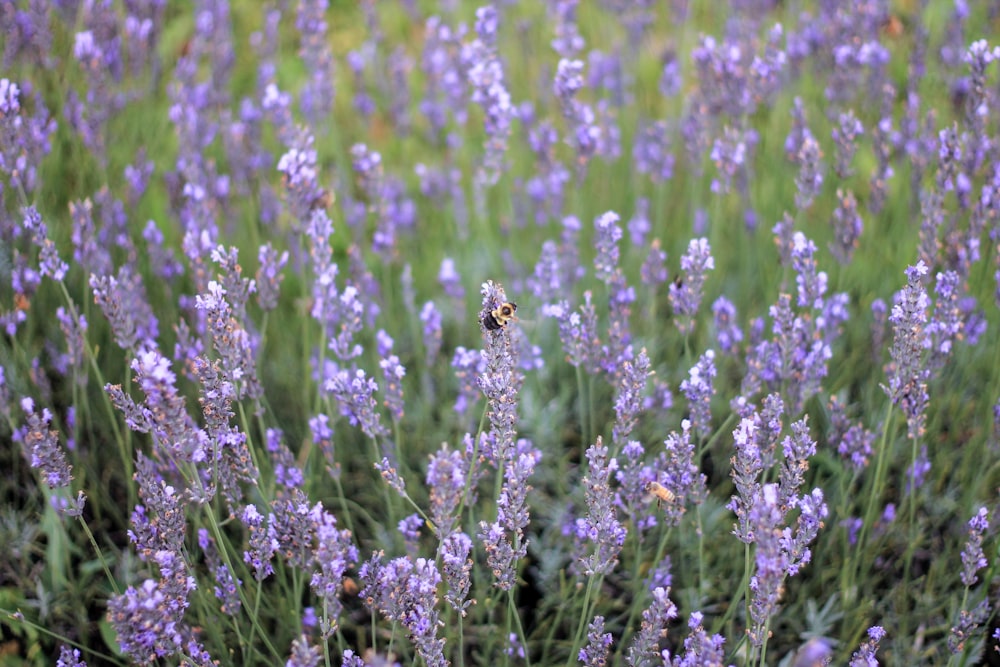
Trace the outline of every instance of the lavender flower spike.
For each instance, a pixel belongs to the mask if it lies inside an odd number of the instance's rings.
[[[927,382],[930,372],[924,362],[925,352],[930,344],[926,329],[928,319],[929,297],[921,281],[928,271],[927,266],[921,261],[906,270],[907,286],[898,294],[889,319],[893,326],[894,338],[890,353],[892,360],[887,368],[888,384],[881,386],[893,403],[901,407],[907,418],[909,438],[918,439],[924,431],[925,411],[928,401]]]
[[[686,336],[693,332],[695,323],[694,318],[701,302],[706,271],[714,269],[714,260],[711,254],[711,249],[707,239],[699,238],[690,241],[687,252],[681,259],[682,275],[679,276],[679,282],[672,283],[669,289],[669,300],[675,312],[678,329]]]
[[[590,468],[588,476],[583,479],[589,516],[576,520],[577,538],[589,540],[595,544],[595,552],[583,559],[584,573],[588,576],[608,574],[618,562],[618,556],[626,538],[626,529],[616,517],[613,495],[609,485],[609,480],[618,467],[616,459],[607,459],[608,449],[602,444],[602,439],[600,435],[586,453]]]

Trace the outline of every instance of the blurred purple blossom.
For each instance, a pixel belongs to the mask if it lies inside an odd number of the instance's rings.
[[[307,635],[301,635],[292,640],[289,658],[285,663],[285,667],[317,667],[323,658],[321,649],[317,646],[310,645]]]
[[[420,66],[426,76],[425,93],[418,106],[428,120],[432,136],[438,144],[445,141],[444,133],[450,114],[457,125],[465,125],[467,118],[467,78],[466,65],[461,58],[462,44],[467,29],[463,23],[453,29],[438,16],[432,16],[427,19],[424,32],[425,36]]]
[[[481,187],[495,185],[505,168],[504,158],[515,110],[505,84],[503,66],[499,57],[496,44],[499,16],[495,7],[487,5],[477,9],[475,27],[477,38],[463,47],[462,60],[466,64],[468,81],[473,89],[471,100],[483,108],[486,139],[484,159],[477,172],[477,180]]]
[[[596,252],[594,261],[595,277],[608,284],[614,271],[619,266],[619,243],[622,237],[621,227],[617,223],[620,217],[611,210],[595,218],[595,237],[594,241]]]
[[[79,649],[72,649],[66,645],[60,646],[60,653],[56,663],[56,667],[87,667],[87,663],[83,660]]]
[[[686,253],[681,258],[681,269],[682,273],[679,277],[680,283],[674,282],[669,286],[669,299],[675,315],[675,322],[681,334],[688,336],[694,331],[695,319],[702,297],[706,271],[714,269],[714,261],[707,238],[691,239]]]
[[[581,367],[589,374],[596,375],[601,369],[600,365],[602,354],[597,329],[597,317],[590,290],[584,293],[584,302],[580,307],[579,312],[571,311],[568,302],[562,301],[555,304],[543,306],[542,310],[543,314],[556,319],[559,327],[560,338],[569,363],[574,366]]]
[[[712,305],[714,326],[716,334],[716,341],[720,350],[725,354],[730,355],[736,354],[743,339],[743,332],[735,321],[737,313],[734,305],[724,296],[720,296]]]
[[[314,129],[321,131],[328,126],[326,120],[333,111],[334,89],[333,55],[329,43],[328,28],[325,16],[328,6],[327,0],[299,0],[297,8],[295,25],[301,36],[299,52],[308,75],[301,91],[301,106],[303,115]]]
[[[478,396],[478,377],[486,370],[485,362],[479,350],[469,350],[459,345],[455,351],[451,364],[459,381],[459,387],[454,408],[455,411],[461,414],[466,414],[469,408],[473,407]]]

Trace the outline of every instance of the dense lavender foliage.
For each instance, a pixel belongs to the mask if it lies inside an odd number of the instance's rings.
[[[985,664],[999,653],[997,490],[1000,467],[1000,76],[1000,9],[968,0],[760,2],[435,0],[224,2],[0,0],[0,443],[0,656],[13,665],[612,665],[639,666]]]

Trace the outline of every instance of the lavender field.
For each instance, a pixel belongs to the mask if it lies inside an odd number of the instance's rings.
[[[562,0],[478,3],[455,0],[192,0],[0,0],[0,663],[7,665],[639,666],[1000,665],[1000,339],[1000,4],[983,0]]]

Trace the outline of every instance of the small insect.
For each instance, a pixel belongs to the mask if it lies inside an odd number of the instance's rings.
[[[501,329],[510,321],[516,319],[514,315],[517,309],[517,304],[512,302],[505,302],[500,304],[496,309],[486,313],[483,317],[482,322],[487,330],[494,331]]]
[[[658,507],[660,507],[662,502],[673,503],[676,499],[675,493],[661,484],[655,481],[651,481],[645,485],[645,491],[656,498]]]

